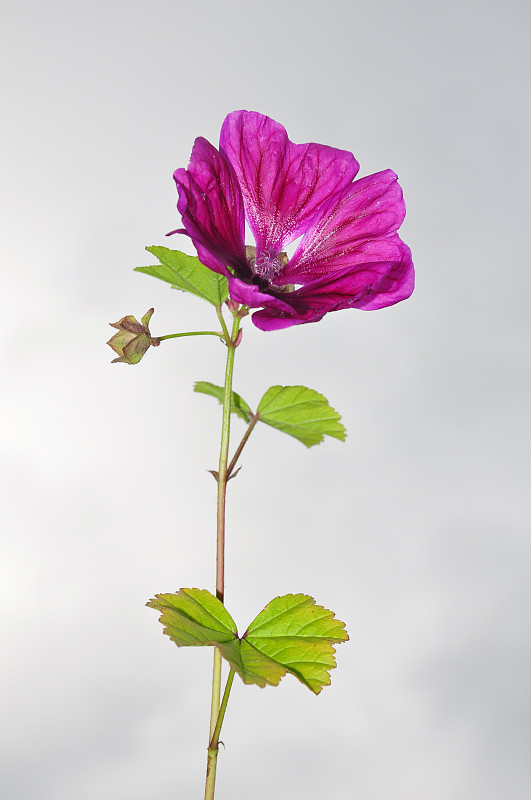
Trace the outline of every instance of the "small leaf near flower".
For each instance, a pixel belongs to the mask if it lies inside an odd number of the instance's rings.
[[[160,343],[159,339],[152,337],[149,330],[149,323],[154,311],[153,307],[142,317],[142,321],[138,322],[134,316],[130,315],[123,317],[116,323],[109,324],[118,330],[107,343],[118,355],[112,362],[134,364],[138,363],[150,346],[158,346]]]
[[[336,667],[334,646],[349,639],[344,623],[335,618],[334,613],[316,604],[312,597],[302,594],[289,594],[273,599],[255,619],[242,637],[238,637],[236,626],[229,613],[220,601],[206,590],[194,589],[181,589],[175,594],[156,595],[147,605],[161,612],[160,620],[166,634],[179,646],[213,645],[218,647],[224,657],[246,684],[276,685],[288,671],[317,695],[330,681],[329,671]]]
[[[152,276],[171,284],[173,288],[193,294],[216,306],[220,305],[228,298],[228,285],[227,278],[210,270],[202,264],[196,256],[191,256],[179,251],[160,246],[152,246],[145,249],[154,255],[160,263],[155,265],[143,267],[136,267],[135,270]]]
[[[346,439],[346,429],[340,421],[341,417],[329,404],[327,399],[316,391],[303,386],[272,386],[266,391],[259,404],[256,415],[259,420],[296,438],[308,447],[320,443],[325,435],[331,436],[342,441]]]
[[[252,413],[250,408],[242,397],[233,391],[232,393],[231,412],[236,414],[249,424]],[[199,381],[194,384],[194,391],[200,393],[206,394],[215,397],[222,405],[224,401],[224,388],[205,381]]]

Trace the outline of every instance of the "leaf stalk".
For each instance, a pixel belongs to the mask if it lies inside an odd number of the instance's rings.
[[[210,740],[208,751],[207,772],[205,790],[205,800],[213,800],[214,796],[217,761],[217,757],[219,750],[219,738],[235,673],[232,667],[229,672],[216,724]]]
[[[222,339],[224,339],[224,333],[221,331],[194,331],[190,332],[185,332],[154,337],[160,342],[161,341],[169,339],[189,336],[212,335]]]
[[[251,420],[245,433],[241,441],[236,450],[228,468],[227,473],[227,480],[231,477],[234,469],[237,463],[242,451],[250,436],[255,426],[259,419],[259,415],[257,413],[256,415],[252,415]]]

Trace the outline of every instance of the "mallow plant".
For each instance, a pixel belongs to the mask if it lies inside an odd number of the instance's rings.
[[[198,253],[196,257],[160,245],[146,248],[158,263],[135,268],[211,304],[215,318],[212,330],[185,331],[155,336],[150,331],[152,308],[139,320],[127,315],[111,326],[117,330],[108,343],[118,356],[113,361],[136,365],[151,347],[170,339],[196,335],[217,337],[225,346],[225,377],[223,385],[198,380],[194,391],[213,396],[222,404],[219,464],[212,472],[217,485],[217,529],[215,593],[206,588],[186,588],[157,594],[146,604],[157,611],[165,633],[177,646],[210,646],[213,650],[210,723],[208,731],[205,800],[214,798],[220,735],[235,674],[246,684],[274,687],[289,672],[315,695],[330,683],[330,672],[335,666],[335,647],[349,639],[344,624],[312,597],[298,591],[271,599],[241,634],[225,604],[225,515],[228,481],[236,477],[241,454],[257,424],[265,424],[297,439],[310,448],[329,436],[344,441],[346,432],[339,415],[319,391],[300,385],[271,385],[254,407],[232,389],[236,351],[242,344],[243,323],[246,318],[267,335],[293,325],[319,322],[326,314],[345,309],[377,310],[409,298],[415,285],[411,251],[397,233],[406,213],[397,175],[389,169],[358,179],[359,164],[350,152],[314,143],[291,143],[283,126],[260,113],[241,110],[229,113],[222,125],[218,149],[204,138],[196,138],[188,167],[174,171],[181,227],[171,233],[188,237]],[[242,439],[230,452],[231,415],[239,416],[247,426]],[[246,221],[255,240],[245,243]],[[291,258],[285,248],[297,241]]]

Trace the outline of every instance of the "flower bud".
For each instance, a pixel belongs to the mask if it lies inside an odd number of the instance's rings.
[[[135,364],[139,362],[150,346],[156,346],[160,345],[160,340],[152,337],[149,330],[149,323],[154,311],[153,307],[143,317],[140,324],[133,315],[125,316],[116,323],[109,324],[119,331],[106,343],[118,354],[118,358],[113,359],[112,363],[121,363]]]
[[[239,303],[238,303],[230,298],[229,298],[225,301],[228,309],[233,314],[238,311],[239,307]]]

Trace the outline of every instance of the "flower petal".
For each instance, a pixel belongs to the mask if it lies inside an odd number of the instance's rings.
[[[368,260],[382,260],[383,252],[388,247],[389,236],[397,230],[405,217],[405,206],[396,174],[389,169],[358,180],[328,199],[315,215],[310,228],[282,273],[282,278],[286,283],[304,284],[330,272],[350,267]],[[367,259],[367,252],[374,251],[374,259]],[[377,243],[380,238],[384,239],[380,248]]]
[[[185,230],[196,246],[199,258],[204,265],[221,274],[228,275],[227,264],[246,275],[250,272],[245,257],[245,222],[242,196],[233,170],[226,157],[204,138],[199,138],[195,141],[188,170],[181,169],[175,170],[174,177],[179,192],[178,209],[182,217]]]
[[[403,243],[403,254],[401,259],[397,260],[380,281],[372,286],[363,298],[349,306],[364,310],[375,310],[390,306],[409,298],[414,291],[415,283],[415,272],[410,249]],[[375,265],[371,264],[371,268]]]
[[[262,113],[243,111],[234,111],[225,118],[220,135],[220,150],[225,153],[236,173],[243,195],[247,219],[256,239],[258,252],[276,254],[306,231],[308,225],[316,210],[333,194],[350,184],[359,170],[359,164],[350,152],[312,143],[298,145],[291,142],[284,127]]]
[[[254,324],[262,330],[272,330],[287,327],[291,325],[319,321],[326,313],[349,308],[373,310],[393,305],[410,296],[414,288],[414,271],[410,249],[401,241],[401,254],[395,261],[381,261],[356,265],[345,270],[341,270],[325,275],[286,295],[293,307],[291,314],[272,308],[266,308],[255,313],[252,318]]]
[[[230,297],[238,303],[246,305],[252,308],[257,308],[266,307],[274,309],[280,312],[292,313],[292,306],[277,295],[275,295],[261,291],[258,285],[244,282],[235,277],[229,276],[229,287]],[[285,298],[289,297],[289,293],[287,293]]]

